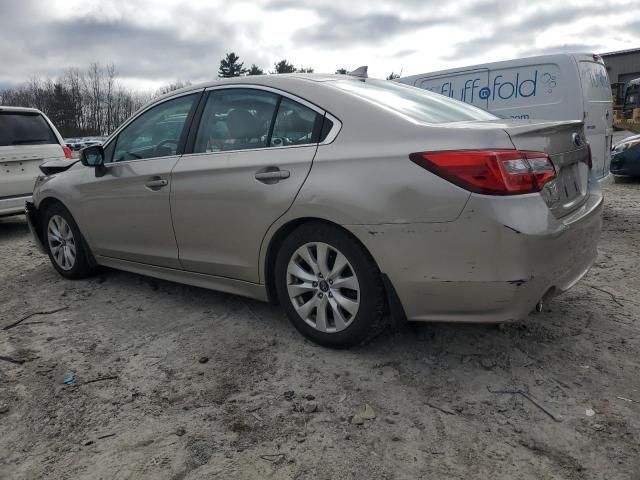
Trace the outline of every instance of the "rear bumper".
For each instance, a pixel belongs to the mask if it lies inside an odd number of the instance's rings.
[[[35,244],[38,249],[41,253],[47,253],[44,247],[40,235],[40,230],[36,227],[40,225],[40,221],[37,210],[35,206],[32,201],[27,201],[24,205],[23,209],[26,217],[28,226],[33,238]]]
[[[585,275],[595,260],[601,225],[603,198],[600,188],[594,180],[587,201],[579,208],[561,219],[554,218],[538,194],[509,199],[472,195],[460,218],[453,222],[436,224],[403,224],[368,226],[346,226],[365,244],[393,285],[409,320],[468,322],[501,322],[521,319],[531,312],[542,297],[559,293],[570,288]]]
[[[16,196],[9,198],[0,198],[0,216],[4,216],[11,215],[20,214],[24,213],[25,202],[31,200],[31,195],[27,195],[23,196]]]

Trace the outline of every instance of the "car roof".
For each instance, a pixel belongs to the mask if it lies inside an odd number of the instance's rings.
[[[34,108],[23,107],[5,106],[0,106],[0,112],[14,112],[35,113],[41,114],[43,113],[39,110]]]
[[[296,83],[309,85],[309,82],[315,82],[320,83],[339,80],[348,80],[359,81],[363,78],[341,74],[311,74],[293,73],[291,74],[275,74],[253,75],[242,76],[227,78],[220,78],[192,85],[176,90],[167,93],[150,101],[147,105],[155,104],[160,100],[193,91],[197,91],[208,88],[227,85],[235,85],[239,84],[248,85],[256,85],[269,87],[286,90],[287,88]]]

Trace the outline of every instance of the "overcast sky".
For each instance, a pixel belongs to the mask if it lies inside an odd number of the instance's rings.
[[[460,66],[561,51],[584,51],[603,52],[640,47],[640,20],[637,16],[639,0],[507,0],[479,0],[457,1],[427,0],[255,0],[250,2],[207,0],[0,0],[0,88],[16,84],[35,76],[56,76],[69,67],[86,68],[90,62],[114,63],[124,84],[142,89],[152,89],[175,80],[203,81],[216,76],[220,58],[227,52],[235,51],[247,65],[254,63],[266,70],[272,69],[275,61],[285,58],[297,66],[314,67],[316,72],[333,72],[341,66],[349,69],[368,64],[370,76],[383,77],[394,71],[407,75]]]

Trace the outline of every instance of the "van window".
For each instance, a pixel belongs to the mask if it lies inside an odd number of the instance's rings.
[[[612,101],[612,95],[607,72],[604,64],[588,61],[580,61],[580,74],[584,97],[588,101]]]
[[[336,80],[331,83],[336,87],[380,106],[420,122],[435,123],[482,120],[492,120],[498,118],[490,113],[475,107],[441,95],[395,82],[367,79],[366,81],[356,80]]]
[[[27,112],[12,112],[6,111],[0,113],[0,146],[32,145],[51,144],[58,144],[58,140],[49,125],[39,113]]]

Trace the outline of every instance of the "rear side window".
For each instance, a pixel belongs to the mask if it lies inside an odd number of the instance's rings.
[[[287,98],[282,98],[276,118],[271,141],[271,146],[282,146],[301,145],[313,143],[317,143],[318,134],[321,128],[322,116],[309,108]]]
[[[0,112],[0,146],[32,145],[53,144],[58,144],[58,140],[50,127],[41,114],[28,112]]]
[[[418,122],[433,123],[485,120],[493,120],[499,118],[494,115],[481,109],[450,98],[421,89],[390,81],[369,79],[365,81],[359,80],[337,80],[331,83],[336,87],[377,105]]]

